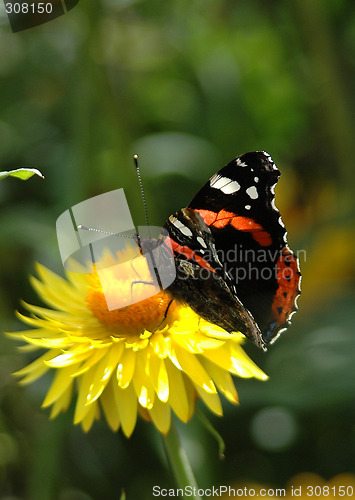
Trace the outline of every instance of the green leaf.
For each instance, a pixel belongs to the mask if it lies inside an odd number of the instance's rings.
[[[29,168],[20,168],[15,170],[9,171],[1,171],[0,174],[0,180],[1,180],[9,176],[16,177],[22,180],[26,180],[33,176],[33,175],[37,175],[41,177],[42,178],[44,178],[43,174],[38,170],[37,169]]]

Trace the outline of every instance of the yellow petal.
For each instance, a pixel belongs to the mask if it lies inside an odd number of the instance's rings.
[[[66,296],[71,296],[71,292],[72,288],[68,283],[68,281],[41,264],[37,262],[35,265],[37,273],[41,281],[45,283],[50,287],[62,292],[62,295]]]
[[[78,266],[76,272],[66,272],[66,276],[69,282],[73,287],[80,295],[81,297],[86,294],[88,285],[88,274],[90,274],[90,269],[83,266],[81,267],[79,263],[75,262],[75,265]]]
[[[35,327],[35,329],[24,331],[13,332],[9,332],[8,335],[14,335],[18,336],[26,335],[30,336],[33,335],[40,336],[41,332],[45,336],[58,335],[58,331],[56,325],[55,327],[50,323],[46,320],[40,319],[36,317],[32,317],[26,316],[16,310],[16,315],[20,321],[31,326]]]
[[[153,351],[148,352],[147,361],[148,363],[147,370],[153,384],[156,393],[159,399],[164,402],[167,402],[169,397],[169,382],[164,360],[154,355]]]
[[[46,361],[46,365],[52,368],[64,368],[69,366],[73,364],[77,364],[76,365],[86,359],[90,355],[89,348],[85,347],[81,349],[76,348],[60,354],[56,356],[51,359]],[[76,368],[77,370],[77,365]]]
[[[22,301],[22,305],[30,312],[34,315],[31,317],[25,316],[18,312],[17,313],[17,317],[22,321],[26,323],[35,327],[43,327],[57,332],[64,321],[67,320],[71,324],[74,318],[69,316],[67,312],[60,311],[49,309],[43,307],[37,306],[32,305]]]
[[[116,432],[119,429],[120,425],[119,413],[118,413],[116,397],[114,391],[113,384],[117,386],[117,382],[115,378],[111,376],[111,378],[100,398],[100,400],[105,416],[107,422],[111,429]]]
[[[189,411],[188,420],[192,418],[196,401],[198,399],[198,395],[195,387],[190,378],[188,377],[183,373],[182,375],[185,386],[186,393],[188,402],[188,407]]]
[[[217,349],[212,351],[205,351],[203,356],[219,366],[235,375],[248,378],[250,377],[254,377],[265,380],[269,377],[252,361],[244,351],[236,342],[231,340],[230,342],[225,342],[224,345]]]
[[[155,393],[153,385],[149,377],[146,372],[147,362],[147,351],[140,351],[136,353],[136,362],[135,371],[133,377],[133,385],[137,395],[139,403],[145,408],[149,409],[153,406],[155,397]]]
[[[34,287],[42,298],[49,304],[53,301],[56,303],[64,303],[65,309],[67,309],[67,303],[69,302],[72,308],[77,303],[82,306],[82,298],[75,288],[70,285],[70,283],[61,277],[40,264],[37,264],[36,269],[41,282],[35,278],[32,278],[33,284]],[[48,300],[48,296],[52,298]]]
[[[102,357],[106,355],[109,346],[102,345],[98,347],[94,346],[89,346],[87,353],[87,358],[85,362],[78,368],[76,372],[73,373],[73,377],[77,377],[81,375],[87,371],[93,366],[97,364],[102,358]]]
[[[209,409],[213,412],[219,416],[223,416],[223,412],[220,400],[218,394],[212,394],[205,391],[200,387],[198,385],[194,384],[196,390],[201,398]]]
[[[81,376],[79,377],[78,382],[79,387],[78,390],[78,395],[75,409],[74,420],[74,424],[81,422],[86,415],[90,409],[90,405],[87,405],[88,396],[90,393],[90,388],[92,384],[95,371],[95,365]]]
[[[194,354],[199,353],[203,353],[205,349],[214,349],[219,347],[224,344],[224,340],[218,339],[212,337],[208,337],[200,332],[190,332],[189,330],[187,334],[181,335],[175,335],[173,340],[177,343],[183,348]]]
[[[48,368],[44,362],[53,356],[57,355],[61,351],[57,350],[50,350],[44,354],[36,360],[30,364],[14,373],[15,376],[25,376],[20,382],[22,384],[27,384],[35,380],[41,376],[48,371]]]
[[[81,421],[81,426],[84,431],[84,432],[88,432],[90,429],[95,419],[99,419],[100,417],[100,411],[97,402],[93,402],[90,406],[88,411],[85,416]]]
[[[169,384],[172,389],[169,394],[169,403],[176,414],[183,422],[187,422],[189,418],[190,413],[189,408],[189,403],[188,399],[185,385],[182,374],[172,363],[168,358],[165,361],[166,370],[168,375]]]
[[[163,335],[160,331],[154,333],[150,340],[151,345],[153,348],[155,354],[161,358],[166,358],[169,354],[171,346],[171,339],[167,336]]]
[[[70,339],[64,337],[62,338],[50,338],[44,339],[46,338],[39,339],[31,338],[23,335],[23,339],[27,342],[33,345],[50,349],[59,348],[63,349],[67,347],[70,347],[71,343]]]
[[[198,359],[196,355],[193,355],[189,353],[176,344],[175,343],[174,348],[178,362],[182,369],[191,379],[195,384],[199,386],[205,391],[212,393],[216,393],[216,389],[213,382],[211,378],[202,366]]]
[[[116,387],[117,407],[119,414],[119,418],[121,422],[121,426],[124,434],[128,437],[130,437],[134,429],[136,424],[137,414],[137,406],[138,406],[136,394],[132,385],[129,385],[126,389],[122,389],[116,384],[113,385]]]
[[[155,425],[161,433],[166,434],[169,430],[171,422],[171,413],[170,406],[167,404],[162,402],[158,399],[156,399],[152,408],[148,410],[152,420]]]
[[[34,277],[30,277],[30,281],[33,288],[46,304],[55,310],[63,311],[68,309],[68,306],[66,302],[65,297],[58,296],[53,289],[49,288],[47,284],[43,283],[38,279]]]
[[[221,368],[207,359],[203,359],[202,356],[201,362],[207,371],[210,375],[218,389],[227,399],[236,404],[238,403],[238,395],[234,385],[233,380],[229,372]]]
[[[237,375],[247,378],[254,377],[263,380],[267,380],[268,376],[252,361],[242,348],[238,345],[234,344],[232,354],[231,361],[235,370]]]
[[[53,381],[49,391],[48,392],[43,403],[42,402],[42,407],[46,407],[52,405],[68,388],[72,386],[73,382],[72,374],[76,369],[76,365],[72,365],[67,367],[60,370],[57,370]]]
[[[90,388],[90,392],[87,398],[87,404],[91,404],[93,401],[97,400],[102,393],[106,386],[110,378],[112,373],[116,368],[123,351],[124,347],[124,343],[114,343],[108,351],[107,355],[99,362],[96,368],[95,372],[93,376],[93,382]]]
[[[231,333],[227,332],[220,327],[212,324],[201,318],[200,322],[199,327],[202,333],[207,336],[212,338],[226,341],[226,340],[230,341],[232,339],[238,343],[242,343],[245,339],[244,335],[239,332]]]
[[[64,392],[55,400],[51,410],[50,416],[50,420],[56,417],[61,411],[65,412],[68,408],[71,401],[72,396],[73,392],[73,385],[70,385]]]
[[[118,384],[123,390],[130,384],[135,370],[136,356],[135,352],[131,349],[126,348],[123,353],[120,361],[117,367],[117,378]]]

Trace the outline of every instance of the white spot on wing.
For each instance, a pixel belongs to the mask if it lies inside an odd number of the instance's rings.
[[[199,236],[196,238],[198,242],[202,247],[207,248],[206,242],[204,240],[201,236]]]
[[[215,182],[220,178],[220,177],[217,173],[213,175],[210,180],[210,186],[213,187],[214,187]]]
[[[241,167],[247,167],[247,164],[244,162],[239,159],[241,158],[237,158],[236,160],[236,164]]]
[[[295,310],[293,311],[288,315],[287,319],[290,321],[291,320],[293,315],[298,311]]]
[[[179,220],[178,219],[174,217],[175,220],[171,220],[172,224],[183,234],[190,237],[193,235],[192,231]]]
[[[268,161],[272,164],[272,168],[275,170],[277,170],[277,168],[270,154],[264,151],[262,153],[264,154]]]
[[[237,181],[233,181],[228,184],[224,186],[221,190],[224,194],[232,194],[238,191],[240,188],[241,187]]]
[[[295,306],[297,309],[298,311],[298,300],[300,296],[300,294],[298,294],[295,298],[294,302]],[[300,285],[300,280],[299,283]]]
[[[232,194],[236,192],[240,189],[240,186],[238,182],[233,180],[226,177],[220,177],[219,175],[215,174],[216,175],[212,177],[210,181],[210,185],[212,188],[221,190],[224,194]]]
[[[287,330],[287,328],[284,328],[280,329],[277,333],[277,335],[268,343],[273,344],[281,334]]]
[[[299,289],[301,289],[302,276],[299,276],[299,281],[298,286],[299,284]],[[299,264],[298,266],[298,271],[300,271]],[[297,298],[298,300],[298,297]]]
[[[251,205],[245,205],[245,209],[248,210],[252,209],[251,208]]]
[[[217,174],[216,174],[211,178],[210,185],[210,186],[216,189],[220,189],[224,187],[227,184],[231,182],[231,179],[227,178],[228,177],[223,177]]]
[[[246,190],[246,194],[252,199],[257,199],[258,197],[258,192],[255,186],[251,186]]]
[[[256,176],[255,178],[254,176],[254,181],[257,183],[259,180],[260,179]]]
[[[284,229],[285,227],[285,225],[282,220],[281,215],[278,220],[278,222]]]

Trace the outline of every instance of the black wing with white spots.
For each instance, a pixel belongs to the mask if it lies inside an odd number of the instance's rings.
[[[300,273],[297,258],[287,245],[287,233],[280,214],[275,205],[274,189],[280,176],[280,172],[269,154],[264,152],[250,152],[242,155],[233,160],[210,179],[189,204],[204,219],[214,238],[216,249],[234,285],[238,298],[251,313],[259,327],[265,343],[272,342],[290,322],[290,318],[297,308],[296,301],[300,292]]]
[[[169,218],[165,226],[169,233],[177,266],[177,278],[169,289],[174,297],[184,301],[204,318],[230,331],[239,330],[261,347],[273,341],[290,323],[291,316],[297,308],[296,301],[300,292],[300,273],[297,258],[287,245],[287,233],[279,212],[275,205],[274,188],[281,174],[269,154],[263,152],[252,152],[237,157],[212,177],[197,194],[186,209],[181,210]]]

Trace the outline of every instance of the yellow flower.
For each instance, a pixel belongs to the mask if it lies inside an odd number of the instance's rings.
[[[173,301],[167,292],[160,292],[146,299],[147,283],[135,283],[132,291],[132,264],[128,261],[117,270],[114,257],[105,255],[105,296],[101,285],[103,273],[78,273],[68,272],[65,280],[41,265],[37,265],[38,278],[32,278],[32,285],[49,308],[23,304],[32,316],[18,315],[22,321],[34,328],[29,330],[10,333],[10,335],[28,342],[27,349],[46,348],[46,353],[16,373],[24,384],[34,381],[52,368],[56,374],[43,403],[43,407],[51,407],[51,419],[69,407],[76,386],[77,394],[74,421],[88,431],[102,411],[110,427],[115,431],[120,427],[128,438],[136,426],[137,412],[144,418],[153,422],[160,432],[167,433],[170,427],[171,409],[185,423],[193,416],[196,399],[200,397],[211,411],[222,416],[222,409],[218,391],[235,404],[239,400],[230,374],[266,380],[266,376],[250,359],[241,347],[244,337],[241,333],[230,334],[201,318],[188,307]],[[106,300],[110,294],[129,300],[133,292],[136,302],[116,310],[108,310]],[[149,279],[149,270],[144,259],[138,259],[133,268],[145,280]]]

